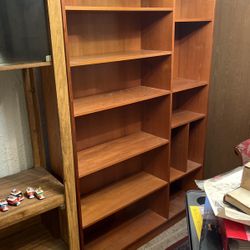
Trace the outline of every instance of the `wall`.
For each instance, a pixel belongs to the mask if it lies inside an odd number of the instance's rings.
[[[26,108],[26,104],[24,94],[21,71],[15,71],[13,72],[0,72],[0,177],[16,173],[22,170],[32,167],[33,163],[32,156],[32,151],[30,137],[28,120]]]
[[[214,53],[210,96],[209,117],[207,139],[205,169],[205,175],[208,177],[236,167],[240,164],[239,158],[234,155],[233,147],[245,139],[250,137],[250,31],[250,1],[244,0],[217,0]]]

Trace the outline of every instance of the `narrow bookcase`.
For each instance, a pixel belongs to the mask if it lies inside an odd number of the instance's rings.
[[[202,177],[203,167],[209,81],[211,58],[215,0],[114,0],[110,1],[72,0],[62,0],[62,9],[71,117],[73,145],[75,165],[78,214],[80,227],[81,247],[85,249],[133,249],[147,237],[152,237],[159,228],[165,228],[183,215],[185,206],[185,191],[193,186],[194,179]]]

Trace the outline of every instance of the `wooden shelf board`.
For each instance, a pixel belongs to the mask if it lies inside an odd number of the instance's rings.
[[[185,211],[185,203],[186,205],[185,199],[186,195],[184,191],[180,191],[170,196],[169,216],[169,219],[172,219],[177,216],[184,211]]]
[[[80,98],[74,100],[74,116],[77,117],[93,113],[110,109],[127,105],[147,100],[170,94],[170,91],[142,86],[131,88],[102,94],[96,95]]]
[[[168,184],[164,181],[154,176],[144,172],[142,172],[125,179],[124,179],[85,197],[81,198],[81,207],[83,224],[83,228],[88,227],[101,220],[113,214],[135,202],[148,195],[162,188]]]
[[[193,112],[186,110],[177,110],[175,111],[174,111],[172,116],[171,127],[172,129],[189,123],[202,119],[207,115],[204,114]]]
[[[127,249],[130,245],[139,240],[146,235],[166,222],[166,219],[162,217],[156,213],[150,210],[146,210],[146,211],[140,214],[117,227],[106,234],[95,240],[86,245],[86,249]]]
[[[109,11],[128,12],[169,12],[173,11],[173,8],[155,7],[120,7],[102,6],[98,6],[94,7],[90,6],[72,5],[67,5],[66,7],[65,5],[65,10],[68,11]]]
[[[195,171],[202,167],[202,164],[200,164],[190,160],[188,160],[187,167],[187,173],[190,173]]]
[[[73,57],[70,58],[70,66],[73,67],[88,65],[100,64],[107,63],[115,62],[132,60],[139,59],[155,57],[171,55],[171,51],[167,51],[147,50],[140,50],[138,51],[126,51],[111,53],[85,56]]]
[[[214,20],[211,18],[179,18],[174,20],[176,21],[174,22],[178,23],[182,23],[197,22],[211,22]]]
[[[143,132],[139,132],[124,137],[101,144],[78,152],[78,160],[79,176],[80,178],[85,176],[96,172],[126,160],[144,153],[164,145],[168,143],[168,140]]]
[[[9,212],[0,212],[0,229],[4,228],[17,223],[24,220],[43,213],[47,211],[51,210],[64,204],[64,188],[62,184],[58,181],[48,172],[42,168],[35,168],[29,170],[23,171],[17,174],[6,177],[0,179],[0,197],[7,197],[10,193],[11,189],[15,188],[19,189],[24,192],[28,186],[35,187],[42,187],[44,191],[46,197],[44,200],[30,199],[25,198],[18,207],[9,206]]]
[[[170,182],[173,182],[181,178],[185,175],[185,172],[179,170],[175,168],[171,167],[170,170]]]
[[[21,61],[17,62],[13,61],[14,62],[4,63],[0,63],[0,71],[5,71],[16,70],[23,69],[32,68],[43,67],[50,66],[53,64],[50,62],[41,62],[37,61],[33,62],[25,61]]]
[[[173,80],[173,93],[175,93],[191,89],[208,85],[209,84],[205,81],[201,81],[186,79],[177,79]]]
[[[35,224],[28,227],[22,230],[22,231],[12,235],[1,239],[1,247],[0,247],[2,250],[19,249],[19,250],[23,249],[28,250],[43,250],[47,249],[60,250],[65,250],[69,248],[66,245],[62,240],[58,238],[54,238],[44,226],[40,223],[41,224]]]

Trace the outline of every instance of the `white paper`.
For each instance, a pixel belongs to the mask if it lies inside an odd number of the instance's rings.
[[[232,191],[240,186],[243,171],[243,167],[239,167],[234,170],[223,175],[217,176],[211,179],[204,181],[204,189],[209,200],[215,215],[224,218],[232,220],[250,226],[250,216],[244,213],[239,211],[231,206],[224,203],[223,200],[225,194]]]

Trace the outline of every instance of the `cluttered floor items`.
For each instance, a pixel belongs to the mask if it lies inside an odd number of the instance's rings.
[[[25,198],[25,197],[29,199],[37,198],[38,200],[42,200],[45,198],[44,193],[44,192],[41,187],[37,188],[27,187],[25,194],[24,195],[22,191],[15,188],[11,190],[10,194],[7,198],[1,199],[0,200],[0,211],[3,212],[7,212],[9,209],[9,205],[12,206],[19,206],[21,203]]]
[[[239,249],[250,250],[250,162],[243,167],[239,167],[228,173],[203,181],[196,181],[197,185],[203,191],[189,191],[187,194],[187,215],[191,249],[196,250],[218,250],[224,249],[227,250],[234,250]]]

